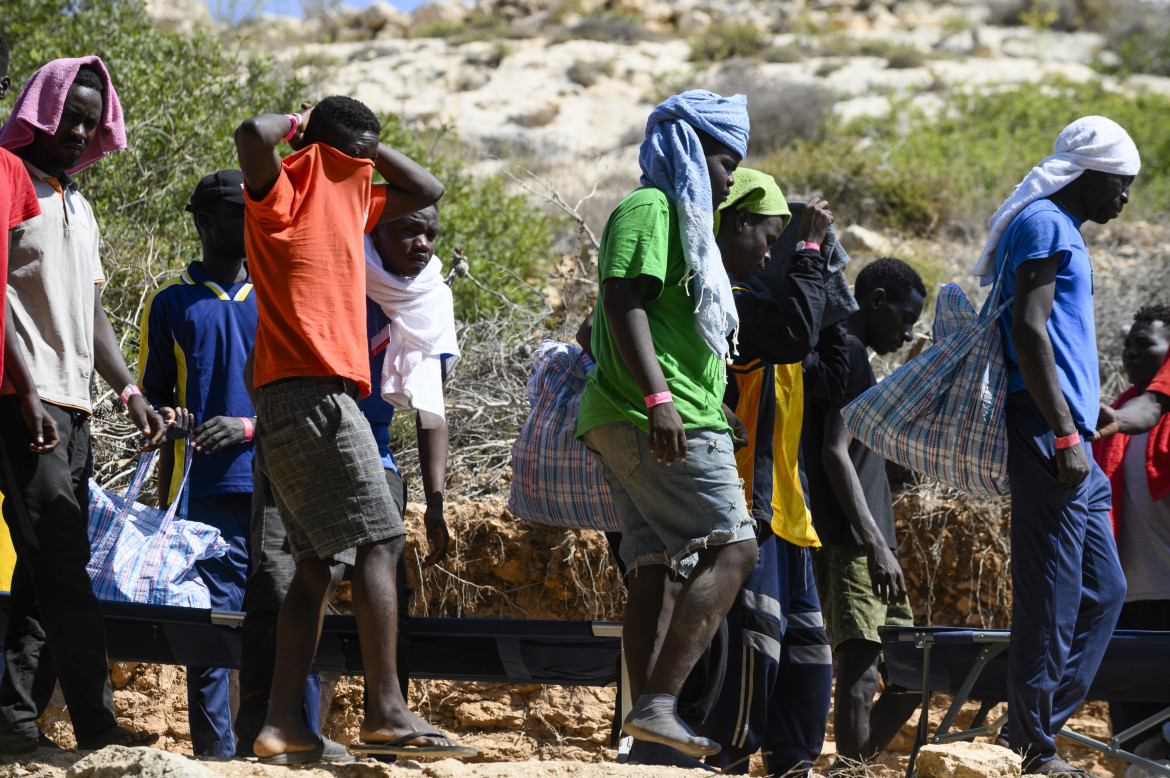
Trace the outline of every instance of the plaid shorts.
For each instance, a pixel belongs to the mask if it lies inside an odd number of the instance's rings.
[[[258,420],[257,457],[270,483],[295,561],[313,558],[352,565],[358,546],[406,535],[406,529],[389,488],[371,428],[352,397],[330,379],[303,378],[268,384],[261,389],[257,408]]]

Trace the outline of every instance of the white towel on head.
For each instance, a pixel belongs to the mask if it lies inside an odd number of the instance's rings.
[[[365,237],[366,295],[380,306],[391,322],[371,343],[372,349],[385,348],[380,390],[381,397],[397,409],[417,409],[422,428],[432,428],[445,418],[442,370],[445,362],[448,371],[454,368],[460,357],[456,335],[452,295],[442,276],[440,260],[434,256],[416,278],[401,278],[386,271],[369,235]]]
[[[996,252],[1001,237],[1014,218],[1033,201],[1051,196],[1066,186],[1088,169],[1124,176],[1136,176],[1140,169],[1140,157],[1136,146],[1124,128],[1108,118],[1097,116],[1087,116],[1073,122],[1060,133],[1055,144],[1054,153],[1036,165],[995,213],[989,223],[990,235],[973,273],[981,278],[981,285],[990,285],[993,281]]]

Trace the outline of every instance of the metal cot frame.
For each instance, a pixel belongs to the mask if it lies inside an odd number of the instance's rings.
[[[907,691],[922,692],[921,709],[906,778],[916,776],[915,761],[921,745],[954,742],[997,733],[1009,718],[1006,713],[989,724],[984,724],[991,707],[1007,699],[1007,654],[1011,631],[889,626],[879,627],[889,683]],[[1088,694],[1090,700],[1162,701],[1170,699],[1170,632],[1116,631]],[[1170,778],[1170,768],[1122,749],[1119,744],[1170,719],[1169,707],[1103,742],[1064,727],[1059,734],[1073,741]],[[953,694],[955,699],[931,736],[929,718],[931,696],[935,693]],[[964,703],[970,699],[981,702],[971,728],[954,732],[950,731]]]

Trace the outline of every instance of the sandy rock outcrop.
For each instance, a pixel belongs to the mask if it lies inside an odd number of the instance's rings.
[[[957,742],[955,743],[923,746],[918,756],[916,764],[920,778],[1018,778],[1021,774],[1021,759],[1019,755],[1005,748],[986,743]]]
[[[216,773],[194,761],[183,756],[152,748],[134,748],[118,746],[108,746],[76,762],[66,772],[67,778],[125,778],[132,776],[139,778],[215,778]]]
[[[200,0],[146,0],[145,8],[155,25],[161,29],[189,34],[202,30],[210,30],[216,26],[207,3]]]

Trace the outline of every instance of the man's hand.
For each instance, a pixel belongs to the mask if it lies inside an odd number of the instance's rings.
[[[1058,479],[1060,483],[1070,488],[1079,485],[1088,475],[1090,471],[1090,463],[1082,445],[1078,444],[1067,448],[1055,450],[1055,454],[1058,470]]]
[[[826,239],[830,225],[834,224],[834,219],[827,202],[821,198],[814,196],[806,204],[801,217],[800,240],[823,245]]]
[[[685,460],[687,451],[685,430],[681,418],[672,402],[664,402],[647,409],[647,418],[649,441],[649,449],[655,456],[658,461],[670,466],[676,458],[681,462]]]
[[[443,503],[428,504],[424,516],[424,524],[428,546],[430,552],[422,563],[424,568],[435,565],[445,557],[448,549],[450,538],[448,528],[443,513]]]
[[[1111,407],[1102,403],[1097,423],[1095,434],[1089,440],[1089,442],[1096,442],[1109,437],[1117,433],[1120,427],[1117,412]]]
[[[166,428],[163,418],[153,410],[142,395],[138,394],[130,397],[127,407],[127,414],[130,420],[146,439],[141,447],[142,451],[154,450],[162,442]]]
[[[313,104],[309,102],[301,102],[302,113],[299,116],[299,120],[297,129],[293,136],[288,140],[288,145],[295,151],[300,150],[304,145],[304,135],[309,122]]]
[[[895,556],[882,541],[866,548],[868,569],[874,594],[886,605],[902,603],[906,597],[906,586],[902,570]]]
[[[190,434],[193,423],[193,415],[185,408],[162,407],[157,410],[162,417],[166,431],[164,440],[168,442],[184,439]]]
[[[29,445],[29,451],[34,453],[41,454],[47,453],[53,450],[59,442],[59,434],[55,423],[51,416],[45,411],[38,396],[34,393],[21,393],[19,397],[21,415],[32,439]]]
[[[193,431],[193,443],[196,449],[203,453],[210,454],[230,446],[240,445],[246,442],[246,432],[244,423],[239,417],[216,416],[200,425]]]
[[[733,445],[733,449],[737,451],[749,444],[749,434],[745,424],[725,402],[722,407],[726,419],[731,429],[731,433]]]

